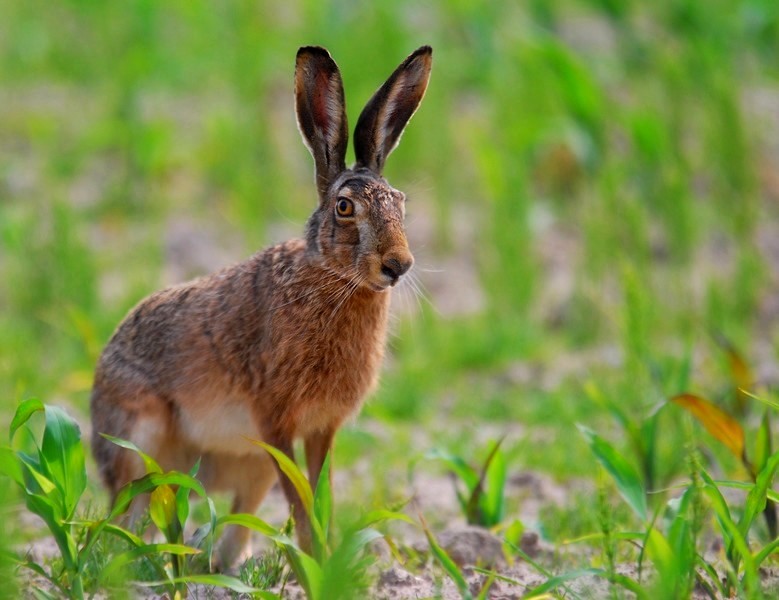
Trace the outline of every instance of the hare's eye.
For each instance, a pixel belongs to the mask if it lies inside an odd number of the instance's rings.
[[[344,198],[339,198],[336,203],[336,212],[338,216],[344,217],[348,217],[353,216],[354,212],[354,206],[352,201],[348,199]]]

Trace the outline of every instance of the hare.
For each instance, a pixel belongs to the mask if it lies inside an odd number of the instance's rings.
[[[139,458],[101,437],[100,432],[130,440],[169,469],[187,469],[201,457],[200,477],[208,490],[234,492],[232,511],[254,513],[275,481],[279,478],[304,548],[310,546],[310,524],[295,489],[266,453],[243,438],[262,439],[293,458],[293,441],[302,437],[310,482],[315,485],[337,428],[357,411],[376,383],[384,351],[390,290],[414,264],[403,229],[405,195],[389,185],[382,175],[383,166],[426,92],[432,61],[432,49],[425,45],[409,55],[372,97],[359,117],[354,135],[356,165],[345,167],[348,131],[340,69],[322,47],[301,47],[296,55],[295,98],[298,127],[314,159],[318,204],[306,225],[305,237],[278,244],[208,276],[160,291],[140,302],[119,325],[97,364],[91,399],[93,450],[103,480],[114,498],[122,485],[145,474]],[[228,528],[220,542],[218,559],[225,568],[250,554],[248,529]],[[145,506],[136,504],[131,511],[137,515]]]

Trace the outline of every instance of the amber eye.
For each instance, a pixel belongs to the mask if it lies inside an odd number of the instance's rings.
[[[352,201],[348,199],[344,198],[339,198],[336,203],[336,212],[338,216],[343,217],[349,217],[353,216],[354,212],[354,205]]]

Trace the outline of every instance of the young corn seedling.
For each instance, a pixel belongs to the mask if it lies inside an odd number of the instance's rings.
[[[754,378],[748,364],[730,341],[721,334],[715,334],[715,339],[727,356],[734,401],[732,412],[727,411],[705,398],[694,394],[684,393],[672,397],[670,401],[686,410],[699,422],[740,461],[749,473],[754,483],[767,464],[772,453],[772,435],[771,420],[769,408],[772,403],[768,402],[757,430],[749,437],[755,440],[750,453],[746,444],[746,433],[739,419],[744,420],[753,400],[763,400],[749,391],[754,385]],[[776,504],[773,500],[768,499],[763,514],[770,538],[776,538],[779,533]]]
[[[18,407],[10,425],[9,446],[0,448],[0,473],[11,478],[20,488],[27,508],[43,520],[56,543],[62,559],[63,568],[60,573],[47,572],[43,566],[32,561],[25,561],[20,564],[49,581],[59,593],[66,597],[79,599],[84,597],[83,573],[90,545],[79,547],[79,525],[74,523],[75,513],[86,486],[86,474],[83,447],[81,443],[80,430],[76,422],[60,408],[46,405],[36,399],[23,401]],[[45,426],[40,446],[36,446],[33,454],[13,449],[12,445],[16,432],[37,412],[45,412]],[[41,590],[41,595],[48,595]]]
[[[506,458],[500,448],[505,438],[501,438],[493,444],[485,460],[478,470],[472,467],[461,457],[440,449],[433,449],[425,455],[425,459],[441,461],[456,476],[455,491],[459,503],[468,523],[485,527],[493,527],[502,523],[505,512]]]
[[[146,492],[157,498],[154,519],[159,522],[172,521],[168,494],[160,489],[172,491],[171,486],[177,486],[181,495],[193,490],[205,496],[202,486],[190,476],[175,472],[163,473],[160,468],[121,489],[107,518],[91,521],[77,520],[76,514],[86,483],[84,452],[78,424],[60,408],[32,399],[23,402],[18,406],[10,427],[10,440],[12,444],[16,433],[35,413],[44,412],[45,422],[41,443],[34,454],[28,454],[11,446],[0,447],[0,473],[10,477],[19,487],[28,509],[42,519],[56,542],[62,562],[62,571],[56,572],[30,560],[18,562],[22,565],[47,580],[61,596],[78,599],[84,598],[86,571],[98,541],[104,533],[115,536],[130,544],[131,550],[110,558],[97,583],[111,584],[125,566],[143,556],[152,556],[165,553],[176,558],[199,551],[172,540],[164,544],[148,544],[127,530],[111,522],[126,512],[134,498]],[[187,593],[174,572],[162,572],[169,580],[167,590],[171,598],[182,597]],[[204,583],[227,586],[237,590],[252,590],[239,582],[210,580]],[[39,589],[35,592],[41,597],[51,596],[47,591]]]
[[[216,520],[216,527],[227,525],[237,525],[250,528],[273,540],[283,550],[291,569],[309,600],[335,600],[365,597],[366,572],[373,560],[365,554],[367,545],[373,541],[384,537],[374,526],[389,520],[411,521],[405,514],[384,510],[370,511],[348,527],[339,544],[335,546],[330,545],[330,527],[333,516],[332,490],[330,484],[330,454],[326,457],[315,491],[298,466],[281,451],[263,442],[251,441],[269,452],[285,475],[290,479],[301,499],[311,524],[312,536],[312,550],[310,554],[304,551],[288,536],[254,515],[244,514],[227,515]]]
[[[497,575],[493,572],[488,573],[488,578],[475,598],[464,576],[456,564],[444,549],[440,545],[422,516],[420,514],[420,520],[434,559],[440,565],[456,586],[460,595],[463,600],[487,600],[489,591]]]
[[[640,418],[631,415],[622,403],[617,402],[607,396],[592,382],[588,382],[585,386],[585,391],[590,399],[597,405],[607,410],[624,431],[630,447],[638,462],[642,479],[647,490],[653,490],[658,486],[657,465],[657,440],[658,424],[664,404],[660,404],[652,408],[647,414]]]
[[[679,499],[670,501],[667,506],[667,524],[664,533],[657,524],[659,514],[650,515],[647,505],[645,489],[638,471],[606,440],[587,428],[580,425],[580,429],[597,460],[613,479],[619,493],[644,526],[646,531],[614,534],[617,538],[636,544],[641,548],[639,562],[641,566],[644,555],[648,556],[655,568],[656,576],[648,589],[640,580],[636,582],[613,573],[599,572],[593,574],[605,577],[636,594],[640,598],[687,598],[691,594],[696,576],[696,567],[700,558],[697,552],[697,520],[692,518],[699,491],[696,485],[690,485]]]
[[[199,460],[187,476],[172,472],[167,475],[178,475],[176,479],[167,484],[163,479],[166,475],[154,459],[131,442],[103,434],[105,438],[123,448],[133,451],[143,460],[147,473],[145,477],[130,483],[126,488],[135,485],[147,487],[142,483],[146,480],[153,482],[150,490],[149,517],[165,539],[165,543],[145,543],[139,538],[125,531],[124,537],[134,546],[131,550],[114,558],[107,566],[103,577],[109,582],[111,576],[129,563],[143,556],[163,557],[162,564],[153,560],[160,581],[141,583],[146,587],[162,587],[169,598],[176,600],[187,597],[189,585],[200,584],[223,587],[235,592],[261,594],[260,590],[247,586],[237,578],[218,574],[195,574],[187,572],[187,556],[198,554],[200,550],[184,544],[184,531],[190,510],[189,496],[194,492],[208,503],[210,514],[209,532],[215,531],[217,518],[214,505],[202,486],[195,478],[199,467]],[[204,535],[210,571],[213,540],[213,535]],[[118,496],[116,503],[124,502],[121,497],[123,489]]]

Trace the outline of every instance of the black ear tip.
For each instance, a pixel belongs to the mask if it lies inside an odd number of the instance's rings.
[[[432,47],[428,45],[425,45],[420,47],[407,57],[405,61],[402,63],[401,68],[408,68],[413,64],[417,67],[425,65],[424,69],[429,69],[432,62]]]
[[[304,56],[309,55],[317,57],[327,58],[332,60],[331,56],[328,51],[324,48],[320,46],[303,46],[298,49],[297,54],[297,58],[300,58]]]

